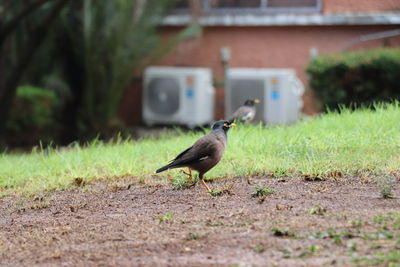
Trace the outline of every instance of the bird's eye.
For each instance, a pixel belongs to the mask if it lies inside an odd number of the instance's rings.
[[[224,123],[223,126],[225,127],[229,127],[227,123]]]

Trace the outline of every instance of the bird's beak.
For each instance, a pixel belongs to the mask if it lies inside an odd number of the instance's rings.
[[[232,123],[228,126],[230,127],[234,127],[238,125],[234,123],[233,123]]]
[[[258,99],[255,99],[254,101],[255,103],[259,103],[262,102]]]

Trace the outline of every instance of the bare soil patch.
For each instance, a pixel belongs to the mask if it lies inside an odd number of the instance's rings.
[[[202,266],[206,265],[303,266],[318,266],[328,264],[340,266],[352,265],[352,258],[373,257],[379,252],[388,252],[396,249],[399,244],[400,227],[396,228],[396,221],[388,219],[394,211],[400,212],[400,199],[383,199],[375,182],[355,177],[326,181],[308,182],[301,178],[285,178],[255,177],[250,180],[245,178],[223,179],[209,183],[212,188],[227,189],[222,196],[210,196],[199,183],[195,188],[183,190],[173,190],[171,185],[160,186],[137,184],[128,186],[129,179],[117,185],[111,186],[101,182],[72,190],[37,197],[33,200],[9,197],[0,199],[0,264],[7,266],[96,266]],[[253,197],[256,185],[272,188],[276,192],[264,197]],[[400,195],[398,182],[393,191],[394,195]]]

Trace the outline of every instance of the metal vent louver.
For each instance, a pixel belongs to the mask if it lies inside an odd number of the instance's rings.
[[[246,79],[233,79],[230,81],[231,89],[231,94],[236,97],[230,98],[231,103],[230,103],[233,111],[243,105],[246,100],[251,99],[260,99],[262,104],[265,101],[264,96],[264,80]],[[264,109],[264,105],[257,105],[256,108],[257,112],[254,121],[258,122],[263,120]]]
[[[153,78],[149,83],[147,93],[148,104],[151,110],[156,114],[168,115],[172,115],[179,110],[180,102],[180,87],[177,79],[173,78]]]
[[[293,69],[263,69],[241,68],[232,68],[228,70],[228,81],[225,94],[225,112],[227,117],[231,115],[237,108],[243,104],[246,99],[253,99],[257,98],[262,101],[256,107],[257,113],[254,122],[256,123],[261,121],[268,124],[287,124],[296,122],[299,116],[302,105],[302,101],[301,97],[305,89]]]
[[[191,128],[200,125],[204,125],[212,122],[214,111],[214,89],[212,85],[212,72],[209,68],[152,66],[146,68],[144,73],[143,88],[143,103],[142,110],[144,123],[149,126],[156,125],[185,125]]]

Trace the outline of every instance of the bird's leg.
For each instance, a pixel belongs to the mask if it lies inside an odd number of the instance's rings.
[[[188,184],[191,184],[189,185],[193,184],[193,181],[192,172],[191,168],[188,168],[189,171],[187,172],[183,171],[185,170],[181,170],[179,171],[189,176],[188,180]]]
[[[203,178],[203,175],[201,174],[199,174],[199,178],[201,182],[205,187],[208,192],[211,192],[211,190],[206,183]]]
[[[189,176],[188,183],[191,184],[193,183],[192,171],[191,168],[188,168],[189,172]]]
[[[200,180],[205,187],[208,192],[211,192],[211,190],[208,186],[204,180],[205,179],[202,179]]]

